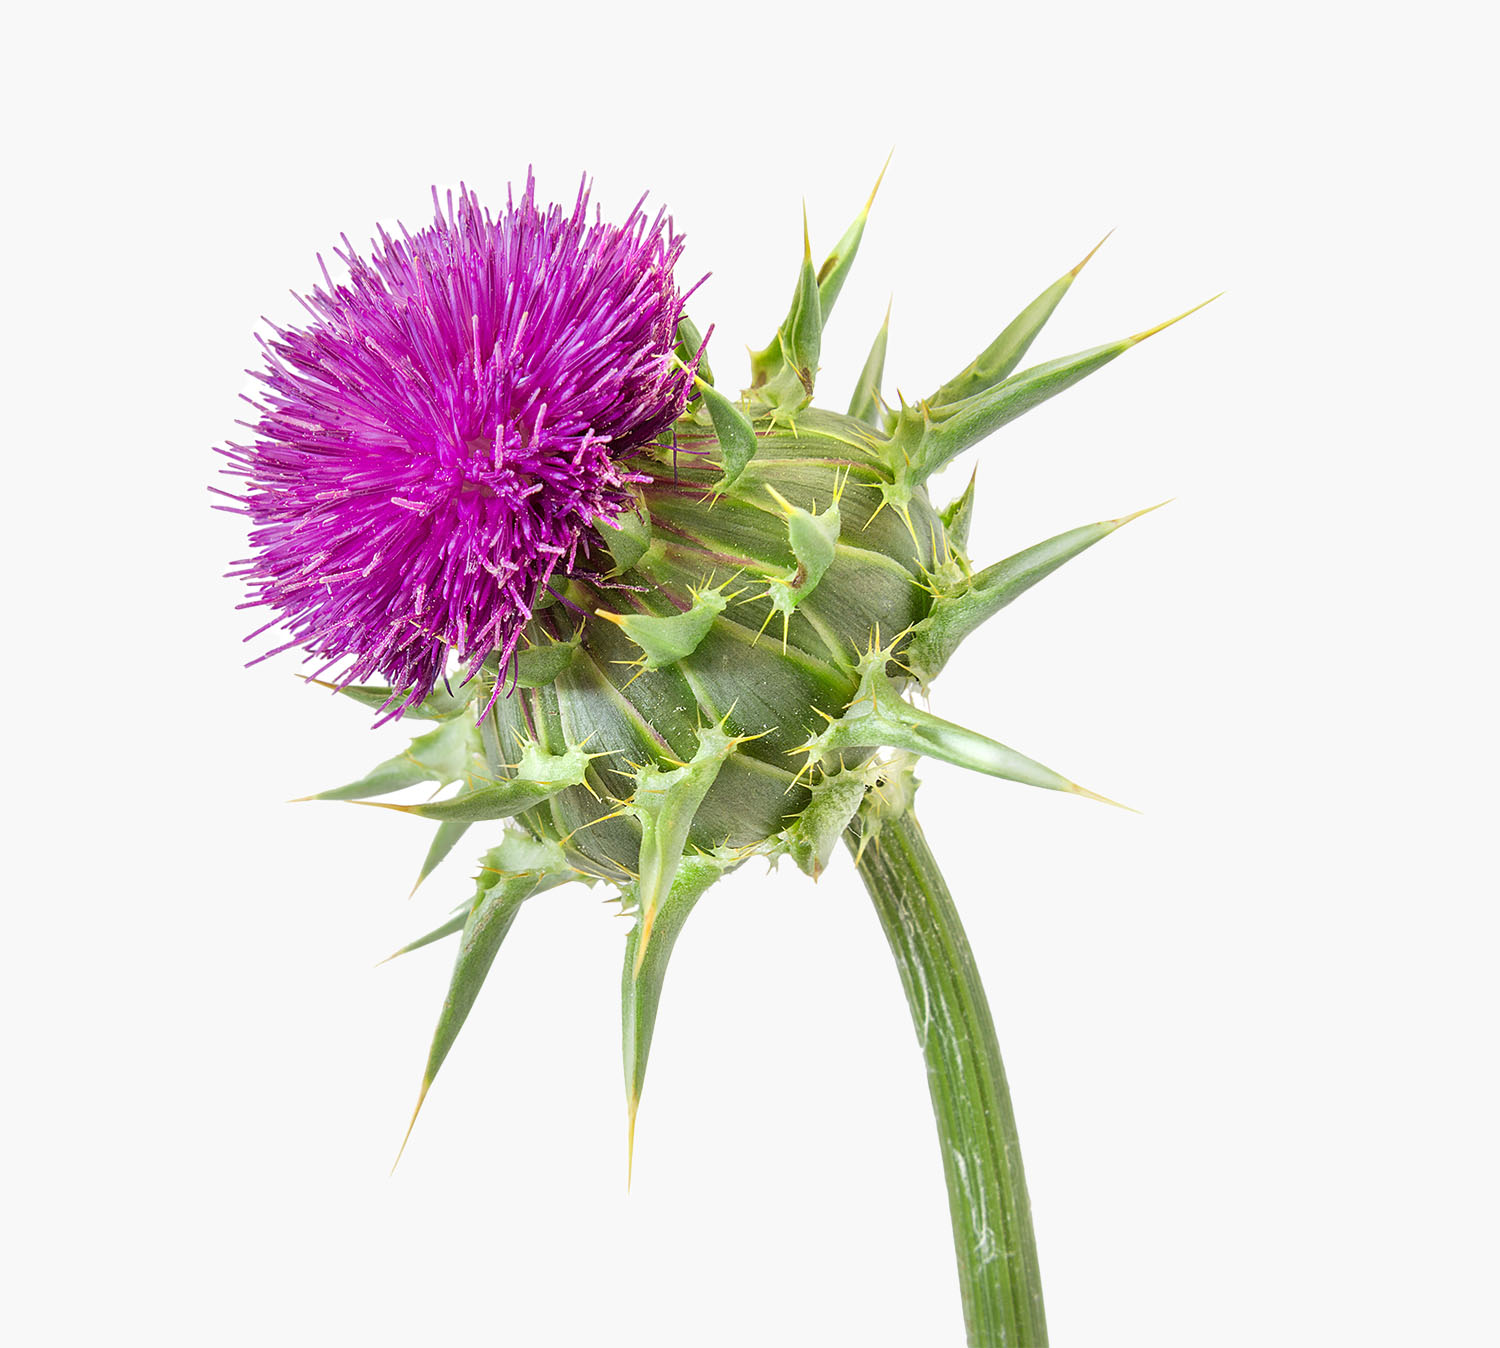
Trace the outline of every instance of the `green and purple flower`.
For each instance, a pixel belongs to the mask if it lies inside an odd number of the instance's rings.
[[[942,509],[929,498],[929,478],[973,445],[1112,361],[1160,328],[1038,365],[1022,366],[1030,347],[1084,264],[1045,288],[969,365],[915,404],[881,396],[887,328],[880,329],[844,413],[812,405],[826,327],[860,244],[869,204],[817,268],[806,235],[790,308],[737,394],[718,389],[672,274],[683,245],[660,214],[649,224],[638,205],[619,227],[588,221],[586,188],[570,211],[537,208],[530,178],[522,198],[493,218],[464,190],[420,233],[381,234],[367,262],[346,243],[338,255],[350,274],[306,299],[310,325],[272,331],[252,445],[229,449],[255,553],[236,574],[296,645],[362,704],[436,724],[400,752],[318,799],[362,801],[437,825],[418,882],[473,828],[492,829],[472,896],[408,950],[457,936],[456,958],[423,1075],[419,1109],[519,914],[534,897],[563,884],[604,882],[630,916],[621,981],[623,1057],[631,1138],[668,962],[691,912],[719,877],[756,855],[791,861],[816,880],[844,843],[870,894],[912,1004],[940,1133],[970,1344],[1037,1348],[1047,1337],[1024,1176],[994,1029],[957,912],[912,811],[920,756],[1070,795],[1094,795],[1032,758],[914,703],[978,626],[1136,515],[1086,524],[981,567],[968,556],[975,483]],[[433,797],[403,804],[371,799],[424,783]],[[450,655],[466,667],[447,681]]]

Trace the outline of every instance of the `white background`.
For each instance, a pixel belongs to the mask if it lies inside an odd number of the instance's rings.
[[[920,1060],[892,963],[846,860],[818,885],[752,864],[698,908],[668,982],[627,1197],[616,1003],[623,924],[584,890],[539,899],[521,916],[394,1177],[388,1178],[447,977],[445,948],[371,967],[465,895],[465,858],[405,899],[427,835],[381,812],[282,802],[355,775],[405,741],[298,683],[291,659],[248,670],[229,559],[242,555],[241,521],[209,510],[214,445],[232,437],[259,314],[286,320],[341,230],[363,243],[376,221],[426,222],[429,185],[467,182],[493,203],[535,163],[544,196],[571,197],[585,168],[610,215],[648,188],[683,228],[721,383],[779,319],[794,276],[805,196],[816,250],[834,242],[895,146],[859,263],[825,339],[824,396],[840,406],[893,292],[887,390],[926,394],[1110,227],[1118,227],[1034,350],[1040,360],[1140,329],[1222,289],[1228,296],[967,455],[940,493],[980,466],[973,552],[985,562],[1071,526],[1177,497],[1029,594],[965,647],[932,704],[1145,811],[1141,817],[928,765],[919,811],[951,877],[994,1003],[1021,1126],[1054,1343],[1076,1345],[1495,1345],[1495,521],[1493,116],[1482,36],[1452,5],[960,6],[622,6],[597,13],[490,5],[56,6],[7,29],[5,266],[7,706],[3,1266],[0,1332],[17,1344],[955,1345],[963,1340],[941,1175]]]

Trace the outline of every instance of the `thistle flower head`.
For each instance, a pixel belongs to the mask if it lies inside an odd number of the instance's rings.
[[[530,183],[520,204],[492,222],[466,193],[422,235],[382,238],[370,264],[345,251],[350,283],[314,293],[310,329],[275,333],[256,445],[234,453],[260,554],[247,568],[254,602],[270,605],[314,655],[352,659],[346,678],[385,671],[389,685],[343,687],[349,698],[439,723],[399,754],[319,798],[376,805],[436,824],[419,881],[471,830],[509,821],[482,860],[474,898],[410,948],[463,932],[422,1085],[426,1096],[519,909],[537,892],[577,880],[611,884],[632,916],[621,983],[626,1094],[633,1127],[665,970],[683,923],[714,881],[753,855],[787,856],[816,879],[843,838],[863,853],[911,803],[913,762],[925,756],[1013,782],[1102,800],[1037,760],[908,700],[907,691],[930,684],[969,635],[1061,566],[1136,516],[1087,523],[980,568],[968,556],[975,484],[940,511],[927,481],[967,448],[1102,368],[1166,325],[1029,367],[1025,355],[1083,266],[1080,262],[1042,291],[977,357],[916,404],[881,396],[888,328],[880,327],[844,414],[813,405],[828,323],[858,250],[870,202],[816,268],[805,228],[792,303],[767,346],[751,352],[750,385],[737,393],[716,385],[671,278],[678,242],[635,211],[621,229],[584,225],[584,194],[570,217],[535,210]],[[450,647],[475,661],[498,649],[509,667],[427,695]],[[588,550],[597,517],[618,518],[605,565]],[[421,784],[441,793],[420,803],[372,800]],[[543,584],[563,602],[537,603]]]
[[[571,209],[537,207],[529,173],[523,196],[493,217],[466,188],[440,202],[431,228],[378,234],[367,261],[345,240],[336,255],[350,273],[303,298],[310,324],[271,329],[252,444],[224,450],[246,487],[234,499],[251,520],[253,556],[238,564],[249,591],[244,607],[269,606],[290,638],[267,655],[298,645],[346,682],[383,674],[396,692],[391,715],[420,701],[443,676],[449,651],[474,668],[494,652],[505,667],[553,571],[575,569],[586,530],[599,518],[610,522],[630,504],[631,451],[656,437],[683,412],[693,375],[672,357],[684,301],[672,276],[683,245],[663,213],[648,221],[639,202],[622,226],[589,219],[587,183]]]

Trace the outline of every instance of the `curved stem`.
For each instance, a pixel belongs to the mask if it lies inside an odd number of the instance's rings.
[[[924,1056],[943,1155],[968,1341],[972,1348],[1045,1348],[1047,1336],[1033,1230],[1015,1123],[991,1015],[970,948],[953,901],[915,816],[909,811],[883,819],[861,850],[857,823],[846,836],[897,963]]]

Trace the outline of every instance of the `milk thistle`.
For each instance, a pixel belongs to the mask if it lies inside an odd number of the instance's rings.
[[[590,217],[586,184],[570,209],[538,206],[532,177],[494,216],[467,189],[439,200],[430,228],[379,234],[365,259],[344,239],[339,281],[325,268],[303,326],[271,329],[250,443],[228,446],[231,508],[249,517],[251,554],[233,573],[284,636],[266,655],[301,647],[314,677],[386,720],[419,719],[432,727],[359,779],[308,799],[368,802],[435,825],[418,884],[474,829],[485,836],[473,898],[401,952],[456,936],[456,960],[421,1082],[418,1111],[524,903],[564,883],[603,884],[634,922],[626,937],[620,990],[630,1145],[665,973],[680,931],[713,882],[751,857],[788,858],[815,880],[844,842],[889,940],[920,1034],[942,1148],[970,1344],[1044,1345],[1043,1302],[1014,1120],[988,1005],[953,902],[912,811],[920,756],[1081,797],[1093,793],[1010,747],[914,705],[966,636],[1032,586],[1137,515],[1082,526],[976,571],[968,553],[974,482],[942,510],[931,505],[926,480],[957,455],[1167,325],[1047,363],[1017,368],[1088,257],[1048,287],[973,361],[915,406],[881,396],[888,314],[843,414],[813,405],[823,335],[860,244],[872,198],[819,267],[806,235],[790,308],[737,394],[719,388],[673,272],[683,247],[665,216],[636,207],[618,227]],[[439,792],[423,804],[372,800],[424,782]]]

